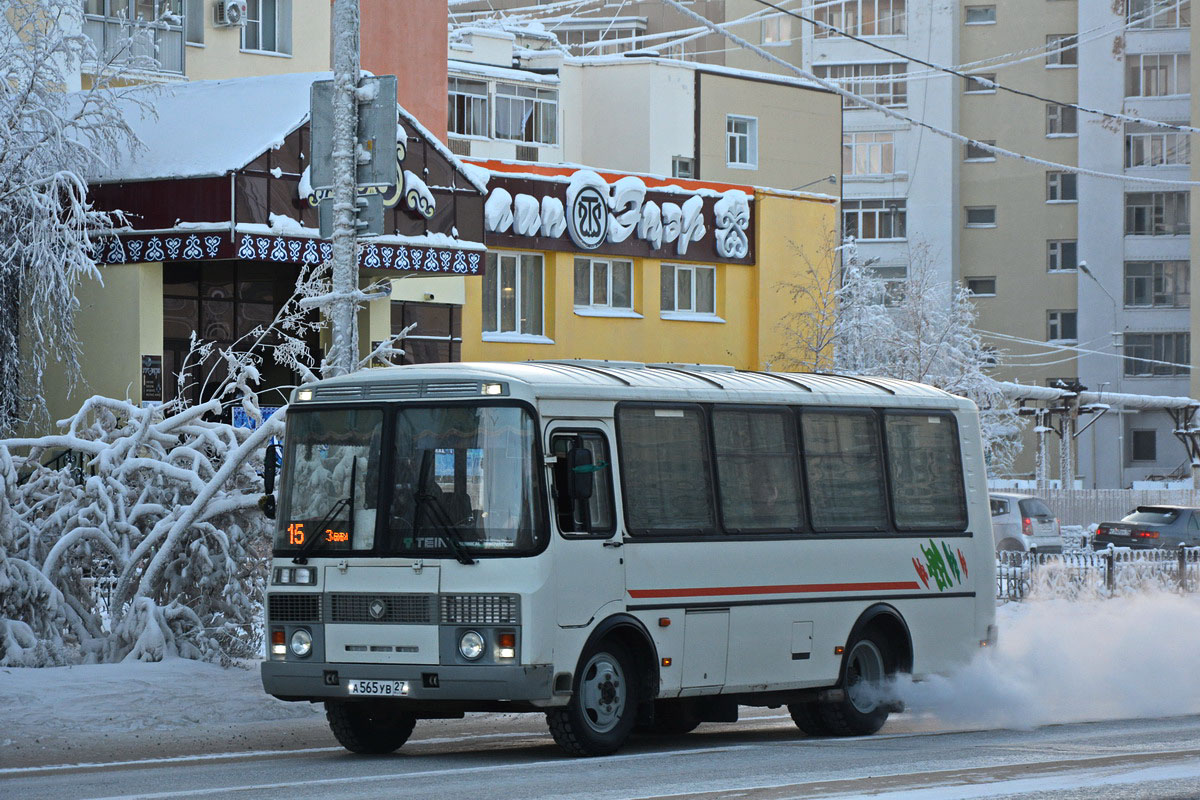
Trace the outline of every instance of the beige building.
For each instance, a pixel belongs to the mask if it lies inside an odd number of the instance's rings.
[[[141,80],[169,82],[322,71],[329,69],[330,23],[330,0],[245,0],[246,16],[236,24],[226,11],[230,4],[220,0],[84,0],[84,31],[94,42],[103,57],[120,63],[131,55],[121,47],[131,25],[148,31],[157,49],[158,69],[137,74]],[[98,65],[84,65],[84,86]]]

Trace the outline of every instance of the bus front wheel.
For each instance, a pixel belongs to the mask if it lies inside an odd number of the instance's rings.
[[[412,715],[393,709],[387,701],[373,703],[369,701],[361,702],[327,701],[325,705],[328,724],[339,743],[349,751],[364,754],[384,754],[393,752],[405,743],[413,731],[416,720]]]
[[[818,717],[830,734],[841,736],[857,736],[873,734],[879,730],[887,720],[891,706],[888,696],[888,681],[895,673],[896,663],[889,640],[878,631],[868,630],[852,641],[846,649],[842,680],[843,700],[818,704]]]
[[[603,640],[583,654],[574,679],[572,696],[567,706],[547,711],[547,724],[556,743],[569,754],[583,756],[607,755],[616,751],[630,735],[636,721],[639,698],[632,658],[626,648],[616,640]]]

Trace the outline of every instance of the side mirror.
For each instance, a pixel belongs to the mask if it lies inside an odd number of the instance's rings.
[[[281,447],[277,444],[272,444],[266,450],[264,461],[264,470],[263,474],[264,484],[264,494],[260,500],[259,504],[265,517],[272,520],[276,518],[276,499],[274,495],[276,479],[277,465],[279,454]]]
[[[567,493],[571,500],[587,500],[592,497],[594,485],[594,472],[593,455],[588,449],[581,447],[573,447],[567,454]]]

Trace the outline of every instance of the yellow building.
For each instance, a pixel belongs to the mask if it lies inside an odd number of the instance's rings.
[[[570,166],[474,161],[489,172],[485,217],[487,267],[482,280],[466,280],[462,324],[462,360],[514,360],[568,358],[728,364],[743,369],[769,369],[774,355],[789,348],[779,324],[786,314],[799,310],[780,284],[795,281],[808,260],[825,258],[824,269],[833,269],[827,244],[837,224],[837,200],[829,196],[759,189],[751,186],[595,171]]]

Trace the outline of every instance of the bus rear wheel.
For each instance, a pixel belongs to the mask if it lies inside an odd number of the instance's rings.
[[[821,713],[820,704],[814,701],[809,701],[790,704],[787,707],[792,718],[797,727],[804,733],[810,736],[819,737],[828,736],[832,733]]]
[[[549,710],[546,715],[548,727],[556,743],[568,754],[582,756],[599,756],[613,753],[626,741],[635,724],[639,699],[633,661],[627,649],[616,640],[606,640],[598,643],[584,653],[574,679],[572,696],[566,707]]]
[[[895,661],[888,640],[876,631],[867,631],[850,643],[846,650],[842,683],[844,698],[838,701],[818,704],[818,715],[830,734],[841,736],[857,736],[873,734],[879,730],[887,720],[891,706],[887,696],[887,681],[895,672]]]
[[[397,750],[407,741],[414,729],[416,720],[412,715],[396,710],[386,700],[375,703],[368,701],[361,702],[327,701],[325,705],[327,721],[337,741],[349,751],[364,754],[386,754]]]

